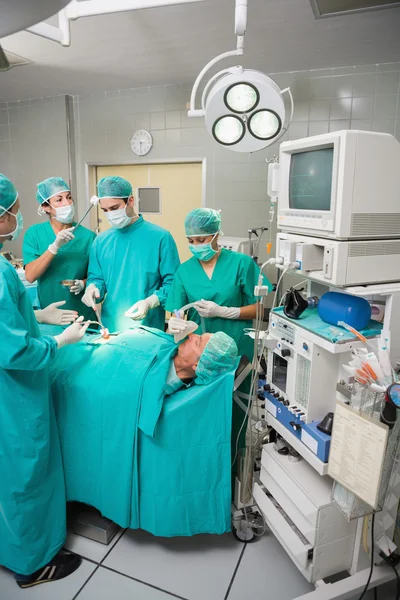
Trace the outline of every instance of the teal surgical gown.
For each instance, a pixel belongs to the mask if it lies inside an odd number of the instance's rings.
[[[0,565],[20,574],[30,575],[49,562],[64,544],[66,532],[64,479],[59,440],[52,401],[50,396],[47,366],[56,353],[57,343],[53,337],[40,335],[30,300],[14,268],[0,256]]]
[[[93,245],[90,256],[87,285],[94,284],[100,290],[100,301],[104,300],[102,308],[102,323],[111,331],[125,331],[134,324],[132,320],[124,316],[124,312],[136,302],[154,294],[158,296],[160,303],[159,307],[151,310],[142,322],[143,325],[164,330],[165,318],[165,302],[176,271],[180,263],[175,241],[169,232],[159,226],[146,222],[141,216],[133,224],[122,229],[110,229],[98,236]]]
[[[78,295],[73,294],[66,288],[61,285],[60,281],[67,279],[86,279],[90,252],[92,244],[96,236],[93,232],[80,225],[74,232],[74,239],[61,247],[46,271],[38,280],[38,292],[41,309],[54,302],[65,300],[66,303],[63,308],[77,311],[86,318],[95,319],[93,311],[81,302],[83,292]],[[23,242],[23,254],[24,264],[27,265],[41,256],[55,240],[56,236],[50,222],[50,221],[30,226],[25,234]],[[73,222],[72,226],[77,224]]]
[[[193,257],[181,265],[177,271],[166,304],[166,310],[171,312],[188,304],[202,299],[215,302],[219,305],[229,307],[241,307],[254,304],[257,300],[254,294],[254,286],[257,285],[260,269],[249,256],[222,249],[210,279],[197,258]],[[244,334],[244,329],[252,327],[252,320],[246,320],[215,318],[204,318],[205,332],[214,333],[218,331],[222,331],[231,336],[237,343],[240,355],[246,355],[252,361],[253,351],[253,340]],[[190,309],[188,318],[201,325],[201,320],[196,310]],[[268,285],[272,288],[271,284],[267,281]]]

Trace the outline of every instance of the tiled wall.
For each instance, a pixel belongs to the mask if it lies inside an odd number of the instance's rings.
[[[88,201],[87,195],[85,163],[100,164],[114,164],[185,159],[206,159],[206,205],[223,210],[223,228],[226,235],[246,236],[248,229],[268,223],[268,205],[266,192],[267,168],[265,160],[278,153],[278,143],[254,155],[234,153],[217,145],[207,133],[202,119],[188,119],[186,105],[190,95],[191,85],[184,84],[176,86],[164,86],[79,95],[74,97],[74,135],[72,140],[72,154],[76,161],[76,182],[79,211],[83,210]],[[272,76],[281,87],[291,85],[296,105],[294,119],[284,139],[294,139],[347,128],[381,131],[395,134],[400,142],[400,114],[399,95],[400,63],[276,74]],[[64,133],[66,117],[61,115],[64,97],[28,101],[30,117],[14,127],[14,114],[25,113],[24,103],[11,103],[0,109],[0,170],[12,175],[31,202],[34,194],[34,184],[43,177],[55,174],[67,176],[68,158]],[[150,154],[142,160],[135,157],[130,148],[130,137],[137,128],[149,129],[153,135],[154,146]],[[46,111],[48,106],[57,107],[57,113]],[[34,109],[35,103],[40,109],[40,120]],[[38,217],[29,212],[27,222]],[[26,127],[30,138],[23,136]]]
[[[0,173],[4,173],[14,181],[22,204],[25,228],[39,221],[37,212],[38,204],[35,197],[36,191],[36,184],[48,176],[53,175],[64,177],[68,182],[69,174],[69,147],[67,137],[67,127],[66,96],[58,96],[10,103],[4,106],[0,104]],[[14,242],[7,243],[7,248],[15,252],[16,256],[21,256],[22,235],[18,240]]]

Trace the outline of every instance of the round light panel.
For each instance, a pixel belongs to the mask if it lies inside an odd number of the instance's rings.
[[[227,115],[221,117],[215,121],[212,132],[216,141],[223,145],[229,146],[238,143],[244,136],[246,131],[245,129],[245,125],[240,118],[234,115]]]
[[[276,112],[266,109],[261,109],[254,112],[248,121],[248,127],[251,134],[259,140],[269,140],[277,136],[281,130],[282,124],[280,117]]]
[[[228,109],[237,113],[245,113],[254,110],[259,101],[259,94],[256,87],[248,83],[237,83],[230,86],[225,93],[224,101]]]

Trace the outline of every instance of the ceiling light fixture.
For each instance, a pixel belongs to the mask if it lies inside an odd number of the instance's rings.
[[[201,100],[201,109],[196,109],[196,98],[199,87],[206,73],[218,62],[229,57],[243,55],[244,39],[247,22],[247,0],[236,0],[235,15],[235,31],[237,38],[237,48],[233,51],[226,52],[214,58],[202,69],[193,86],[188,117],[204,117],[207,129],[218,143],[236,152],[253,152],[263,149],[279,140],[286,131],[293,116],[293,98],[289,88],[282,90],[267,74],[240,66],[224,69],[213,75],[204,88]]]

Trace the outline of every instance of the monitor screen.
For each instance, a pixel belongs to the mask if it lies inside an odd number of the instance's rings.
[[[289,208],[299,210],[329,211],[331,207],[332,175],[333,169],[333,148],[324,148],[326,149],[313,150],[296,153],[291,155],[289,180]]]

